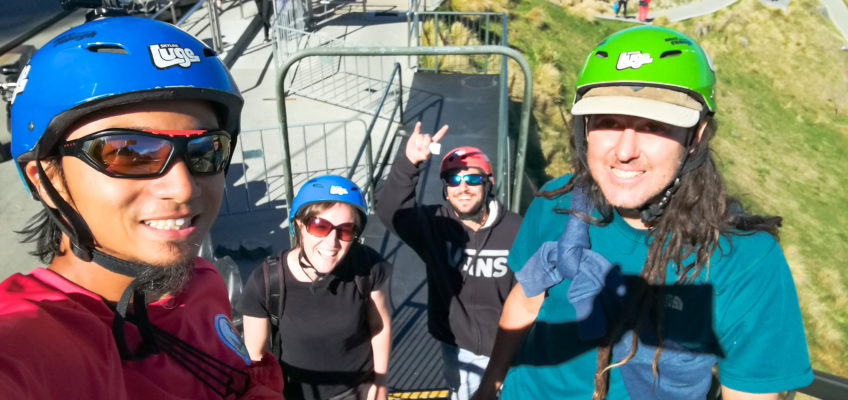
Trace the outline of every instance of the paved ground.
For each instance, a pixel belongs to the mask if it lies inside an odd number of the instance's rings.
[[[838,30],[846,40],[848,43],[848,7],[843,0],[819,0],[826,9],[828,15]]]
[[[40,203],[31,199],[25,190],[13,162],[8,161],[0,163],[0,208],[0,260],[4,260],[0,267],[0,278],[4,279],[9,275],[16,272],[25,272],[43,264],[27,253],[35,248],[30,244],[19,244],[20,236],[13,232],[25,227],[29,218],[40,209]],[[29,39],[24,43],[39,47],[71,26],[84,22],[84,12],[75,12],[58,23],[51,26]],[[9,134],[6,128],[6,113],[4,105],[0,110],[0,143],[9,143]],[[10,54],[0,55],[0,64],[13,62],[17,55]]]

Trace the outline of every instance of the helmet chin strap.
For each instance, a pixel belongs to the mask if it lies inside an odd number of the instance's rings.
[[[143,269],[141,265],[112,256],[97,250],[94,246],[94,239],[89,227],[80,214],[75,211],[58,193],[48,178],[41,164],[40,160],[36,159],[36,166],[40,184],[44,192],[56,208],[49,207],[43,199],[41,202],[53,223],[69,238],[72,252],[79,259],[86,262],[92,262],[112,272],[134,278],[125,289],[114,309],[115,317],[113,321],[112,329],[121,357],[126,360],[141,359],[151,354],[158,352],[152,326],[147,318],[145,293],[136,287],[139,283],[137,279]],[[124,330],[124,322],[127,317],[127,311],[131,296],[133,300],[136,317],[136,324],[140,331],[143,341],[138,351],[134,353],[130,351],[125,339]]]
[[[640,217],[643,224],[648,224],[656,222],[664,211],[671,199],[678,189],[680,185],[681,178],[685,175],[703,164],[707,157],[708,152],[704,151],[693,156],[693,146],[698,143],[694,140],[696,134],[694,130],[687,146],[688,151],[681,161],[673,180],[662,190],[663,194],[658,201],[652,203],[648,202],[639,207]]]

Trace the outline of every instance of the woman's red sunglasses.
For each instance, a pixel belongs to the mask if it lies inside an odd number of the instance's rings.
[[[354,239],[356,235],[356,226],[352,223],[345,223],[338,225],[334,225],[328,221],[318,217],[313,217],[306,222],[305,226],[307,232],[314,236],[322,238],[328,236],[333,229],[337,232],[337,237],[342,241],[350,241]]]
[[[231,154],[230,145],[232,136],[224,130],[209,131],[205,130],[154,130],[146,131],[113,128],[100,131],[82,138],[65,142],[60,145],[59,153],[64,156],[72,156],[80,159],[99,171],[111,177],[124,178],[151,178],[163,175],[176,158],[183,158],[190,172],[195,175],[210,175],[223,172],[230,160]]]

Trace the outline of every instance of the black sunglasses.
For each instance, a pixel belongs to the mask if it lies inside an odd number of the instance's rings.
[[[476,174],[460,175],[457,174],[446,177],[445,182],[448,186],[452,187],[456,187],[460,185],[463,181],[470,186],[474,186],[481,185],[485,177],[485,176],[480,174]]]
[[[161,176],[179,155],[184,160],[190,172],[195,175],[212,175],[224,171],[232,155],[230,150],[231,136],[228,132],[221,130],[212,131],[200,130],[157,130],[145,131],[112,128],[97,132],[82,138],[65,142],[60,145],[59,152],[62,156],[72,156],[80,159],[99,171],[111,177],[124,178],[149,178]]]

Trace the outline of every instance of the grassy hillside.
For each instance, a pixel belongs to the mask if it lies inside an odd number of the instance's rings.
[[[794,0],[785,11],[767,8],[755,0],[743,0],[715,14],[675,24],[660,16],[654,23],[678,29],[697,39],[712,56],[718,73],[717,98],[720,132],[713,145],[732,193],[741,197],[754,212],[784,216],[780,242],[790,263],[797,287],[814,368],[848,377],[848,269],[844,265],[848,257],[848,177],[843,170],[848,164],[848,51],[839,49],[845,42],[827,18],[823,17],[815,0]],[[513,2],[454,0],[452,7],[459,10],[501,10],[509,12],[509,44],[523,51],[534,70],[534,116],[537,120],[546,173],[553,176],[567,172],[567,145],[574,80],[587,54],[602,38],[633,23],[596,19],[598,13],[610,14],[610,2],[589,0],[520,0]],[[521,77],[513,74],[511,93],[521,94]],[[687,1],[652,2],[653,10]]]

